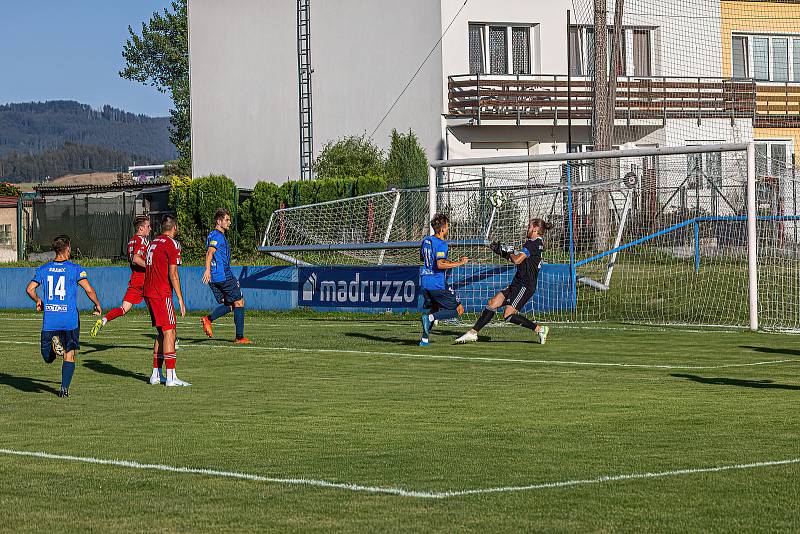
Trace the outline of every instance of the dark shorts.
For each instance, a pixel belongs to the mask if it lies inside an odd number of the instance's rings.
[[[238,279],[234,278],[229,278],[222,282],[209,282],[209,285],[216,300],[219,304],[232,305],[237,301],[241,300],[243,297]]]
[[[41,331],[41,353],[43,358],[46,363],[52,363],[56,358],[56,354],[52,350],[52,338],[57,335],[66,352],[80,349],[79,336],[80,338],[80,327],[73,330]]]
[[[435,290],[422,289],[423,299],[424,297],[423,309],[430,310],[435,313],[436,311],[443,310],[454,310],[458,309],[461,303],[457,295],[453,289]]]
[[[502,290],[505,300],[503,306],[510,306],[517,310],[522,310],[522,309],[534,295],[536,286],[534,281],[533,287],[529,287],[519,282],[514,281],[511,285]]]

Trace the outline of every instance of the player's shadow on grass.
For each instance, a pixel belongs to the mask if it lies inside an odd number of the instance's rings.
[[[55,395],[60,391],[46,384],[53,384],[58,382],[38,380],[26,377],[18,377],[10,375],[4,373],[0,373],[0,385],[8,386],[25,393],[51,393]]]
[[[83,360],[83,366],[92,371],[103,374],[135,379],[146,382],[149,382],[149,377],[144,374],[134,372],[120,368],[108,363],[97,360]]]
[[[796,391],[800,391],[800,386],[796,385],[792,385],[775,383],[770,380],[745,380],[717,377],[703,377],[695,375],[683,374],[671,374],[670,376],[678,378],[685,378],[691,381],[711,385],[720,385],[742,387],[760,389],[776,389]]]
[[[393,343],[401,345],[414,346],[418,346],[419,340],[410,339],[387,336],[379,336],[367,334],[359,332],[345,332],[344,336],[385,343]]]
[[[800,357],[800,350],[796,349],[781,348],[765,347],[751,346],[741,345],[740,348],[752,350],[752,351],[770,354],[778,354],[791,356],[796,357]]]

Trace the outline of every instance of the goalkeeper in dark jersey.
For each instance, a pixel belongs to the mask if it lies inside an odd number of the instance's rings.
[[[485,326],[491,322],[498,309],[504,307],[504,317],[505,321],[527,328],[536,333],[541,344],[545,344],[549,331],[549,327],[538,324],[518,313],[534,295],[536,288],[539,270],[542,263],[542,253],[544,249],[543,238],[544,234],[552,228],[551,224],[539,218],[530,220],[527,231],[527,239],[520,251],[515,251],[496,242],[492,243],[490,247],[492,251],[504,258],[511,261],[518,267],[511,284],[491,298],[473,328],[457,339],[455,343],[465,343],[478,341],[478,332]]]

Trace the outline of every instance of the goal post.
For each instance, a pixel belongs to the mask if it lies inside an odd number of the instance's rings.
[[[450,279],[468,311],[465,322],[472,320],[491,296],[511,282],[515,268],[488,250],[492,240],[519,247],[529,218],[544,218],[555,226],[546,237],[546,253],[536,297],[524,311],[543,321],[593,321],[736,326],[750,328],[800,328],[800,305],[793,304],[800,293],[799,222],[794,172],[769,170],[777,167],[759,157],[752,142],[591,152],[432,161],[427,188],[391,191],[274,211],[261,250],[299,265],[391,268],[418,266],[420,241],[431,232],[429,221],[437,211],[449,215],[451,256],[469,256],[470,264],[452,271]]]

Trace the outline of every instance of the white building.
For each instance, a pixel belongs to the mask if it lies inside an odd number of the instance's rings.
[[[327,142],[345,135],[369,133],[380,147],[387,148],[391,129],[416,132],[431,159],[567,151],[567,10],[577,8],[569,35],[575,51],[572,57],[573,145],[588,145],[591,110],[589,81],[592,37],[588,16],[591,1],[470,0],[463,8],[464,0],[311,0],[311,54],[313,69],[313,143],[316,154]],[[296,0],[189,0],[189,22],[193,155],[193,174],[225,173],[242,186],[252,186],[258,179],[279,182],[299,177],[300,155]],[[740,86],[723,80],[719,0],[704,1],[693,19],[658,16],[640,0],[628,0],[624,22],[624,58],[618,92],[615,134],[620,142],[657,146],[752,140],[752,109]],[[664,0],[659,4],[665,12],[682,7],[682,0]],[[401,92],[430,52],[430,56],[401,97]]]

